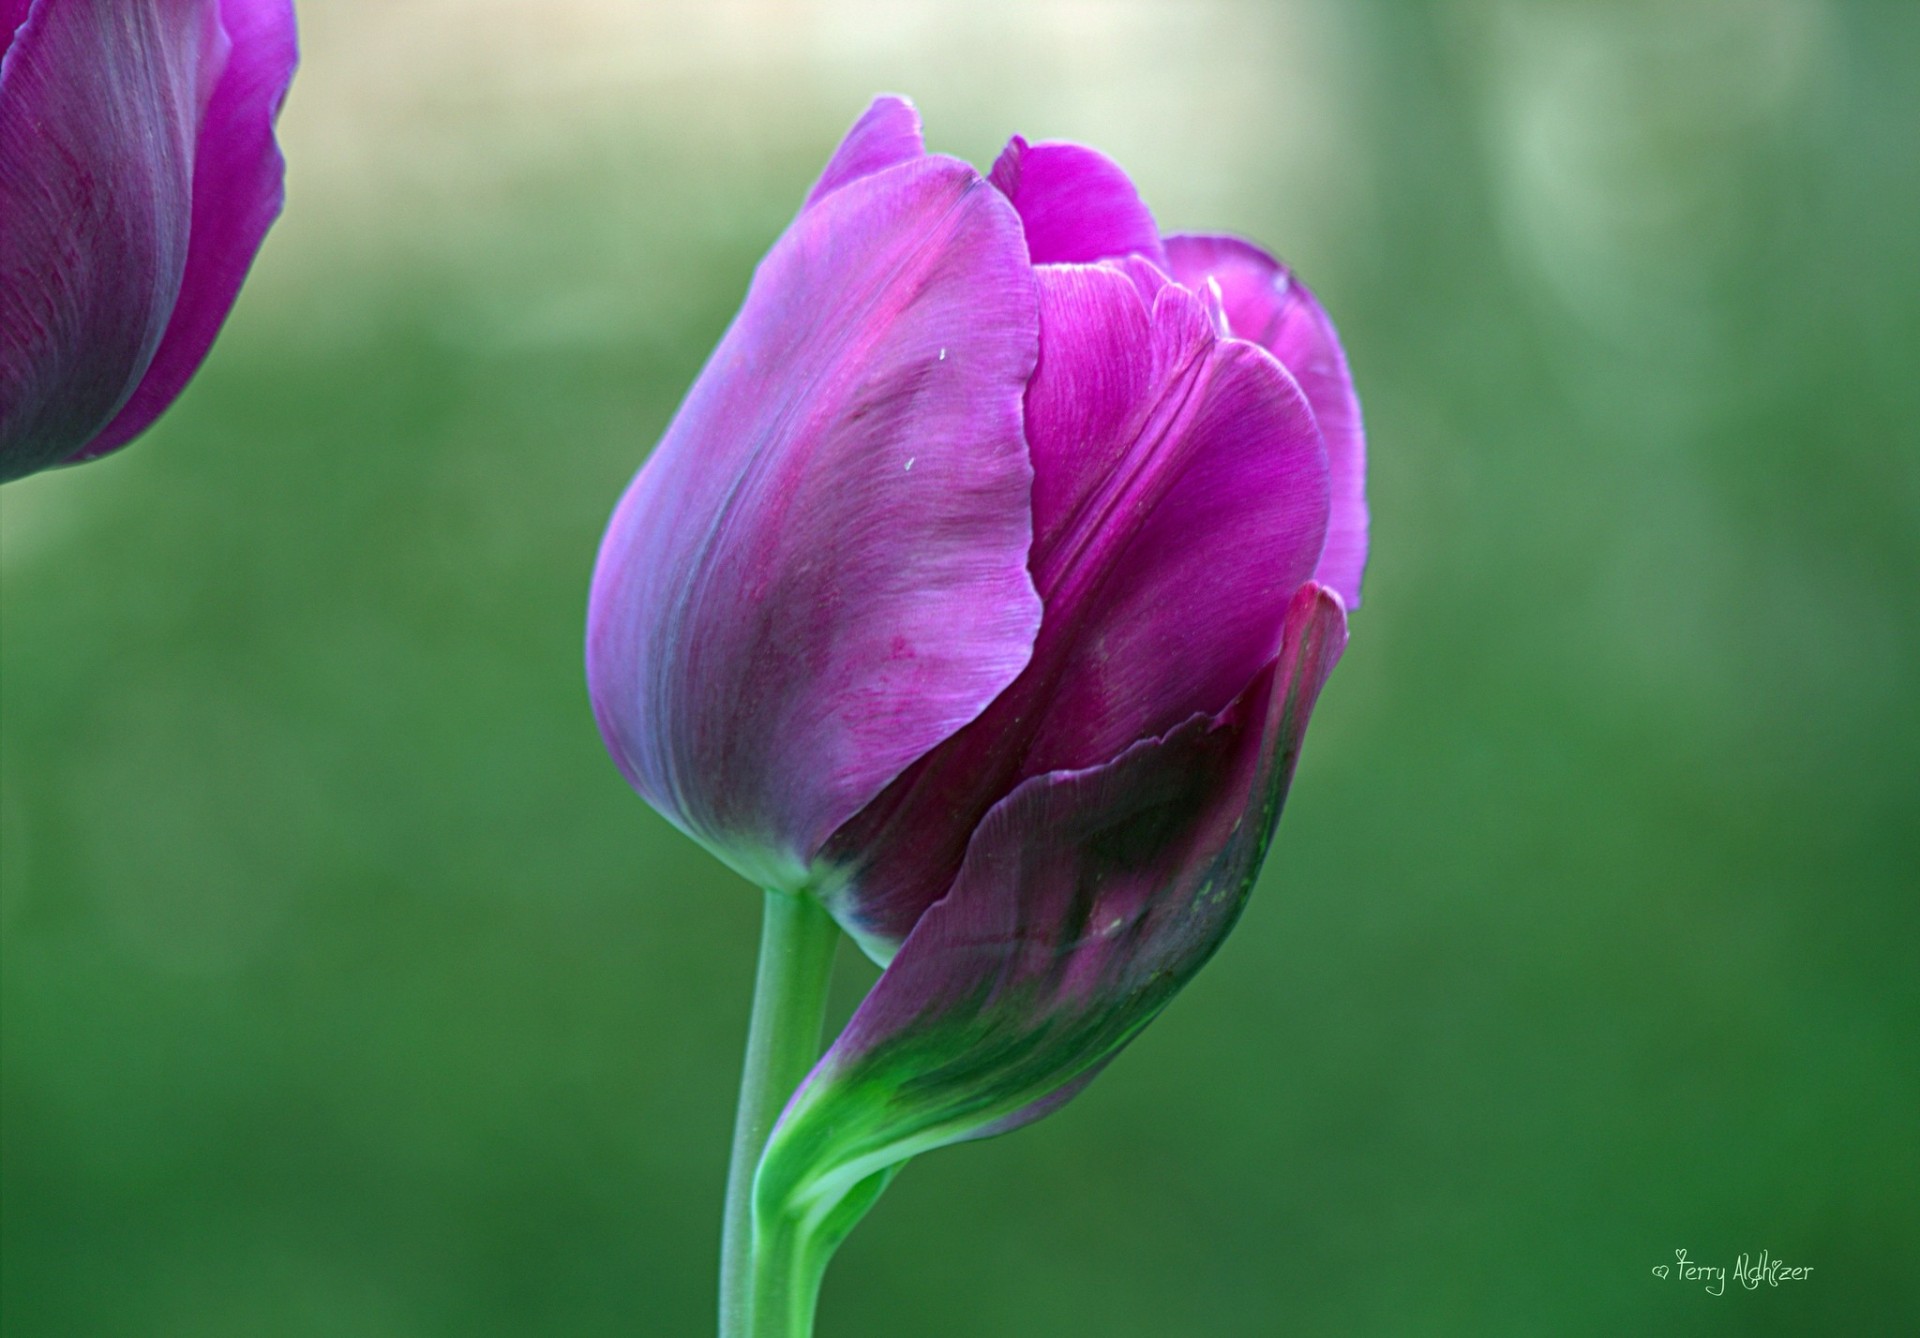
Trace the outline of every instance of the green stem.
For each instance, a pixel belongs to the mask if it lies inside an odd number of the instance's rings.
[[[810,1338],[819,1290],[827,1264],[841,1242],[872,1206],[900,1168],[896,1165],[885,1168],[853,1187],[842,1201],[818,1219],[803,1224],[789,1212],[767,1211],[764,1203],[756,1220],[754,1298],[755,1338]]]
[[[726,1194],[721,1263],[720,1338],[787,1338],[810,1330],[810,1307],[803,1327],[795,1327],[786,1296],[757,1298],[753,1206],[754,1176],[769,1133],[786,1102],[818,1058],[828,983],[839,934],[832,919],[811,895],[767,891],[764,900],[763,931]]]
[[[803,1268],[802,1243],[791,1222],[780,1221],[763,1225],[756,1246],[754,1262],[754,1338],[810,1338],[818,1287],[816,1279],[810,1279]]]

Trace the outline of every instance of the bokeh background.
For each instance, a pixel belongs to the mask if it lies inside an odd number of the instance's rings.
[[[1293,259],[1341,322],[1371,426],[1376,553],[1349,655],[1325,694],[1263,887],[1219,959],[1088,1095],[1035,1128],[914,1164],[844,1249],[825,1287],[822,1337],[1920,1333],[1920,962],[1920,171],[1920,7],[1902,3],[1240,3],[309,0],[303,66],[283,121],[291,203],[205,372],[151,436],[111,461],[9,485],[0,504],[0,940],[4,945],[4,1327],[10,1336],[694,1335],[709,1331],[724,1160],[751,974],[758,897],[645,809],[601,751],[580,680],[582,610],[598,531],[843,127],[883,88],[917,97],[934,147],[987,162],[1009,132],[1096,142],[1130,166],[1166,227],[1242,231]],[[1804,1283],[1718,1295],[1651,1271],[1681,1250],[1718,1267],[1759,1251],[1816,1269]],[[872,977],[843,956],[842,1011]]]

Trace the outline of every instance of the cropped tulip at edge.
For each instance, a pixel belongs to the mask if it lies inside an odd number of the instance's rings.
[[[587,668],[597,719],[622,772],[673,822],[760,885],[819,898],[886,971],[779,1120],[755,1182],[760,1229],[796,1239],[796,1268],[814,1273],[902,1161],[926,1148],[1009,1129],[1052,1110],[1079,1091],[1201,966],[1232,927],[1264,857],[1316,695],[1342,651],[1365,560],[1364,446],[1359,409],[1333,327],[1307,289],[1261,250],[1231,237],[1163,237],[1121,168],[1087,147],[1013,141],[986,178],[956,159],[925,153],[911,105],[883,97],[857,123],[756,275],[740,312],[614,515],[594,573]]]
[[[0,340],[0,481],[115,451],[147,428],[177,397],[205,357],[282,202],[283,163],[272,129],[297,61],[292,0],[0,0]]]

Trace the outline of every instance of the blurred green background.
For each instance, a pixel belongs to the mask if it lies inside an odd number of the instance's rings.
[[[757,923],[757,896],[660,821],[622,784],[592,729],[579,661],[586,584],[600,528],[841,130],[881,88],[917,96],[933,146],[986,162],[1010,132],[1096,142],[1130,166],[1166,227],[1242,231],[1295,260],[1341,323],[1370,420],[1375,556],[1349,654],[1324,697],[1262,890],[1216,963],[1083,1098],[1039,1126],[909,1167],[828,1274],[822,1337],[1920,1333],[1920,815],[1919,6],[1855,3],[785,3],[656,6],[601,0],[315,0],[284,128],[291,203],[206,371],[150,437],[109,461],[8,486],[1,515],[0,933],[4,943],[4,1325],[8,1335],[691,1335],[709,1331],[721,1189]],[[1718,1267],[1759,1251],[1816,1269],[1806,1282],[1719,1295],[1651,1271],[1680,1250]],[[872,976],[843,957],[842,1010]]]

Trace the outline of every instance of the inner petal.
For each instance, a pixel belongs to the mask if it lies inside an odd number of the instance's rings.
[[[1145,255],[1165,270],[1166,258],[1155,221],[1124,169],[1108,157],[1086,146],[1062,142],[1030,144],[1016,135],[993,166],[989,179],[1011,200],[1023,221],[1033,264],[1090,262],[1133,254]]]
[[[1175,279],[1191,288],[1216,284],[1231,333],[1268,349],[1298,381],[1315,414],[1328,448],[1331,504],[1328,540],[1315,577],[1338,591],[1349,608],[1358,607],[1368,547],[1368,511],[1365,494],[1365,444],[1361,410],[1335,326],[1307,287],[1286,267],[1260,249],[1235,237],[1186,235],[1167,238],[1166,245]]]
[[[1297,386],[1267,353],[1243,341],[1218,339],[1202,304],[1187,290],[1167,284],[1148,306],[1132,279],[1113,267],[1040,266],[1041,355],[1026,398],[1026,423],[1035,472],[1032,571],[1046,609],[1031,663],[981,717],[906,772],[829,842],[826,857],[853,872],[836,908],[874,939],[896,942],[951,881],[975,822],[1016,783],[1047,771],[1096,765],[1197,713],[1220,710],[1274,654],[1287,600],[1312,571],[1323,546],[1327,511],[1326,461],[1317,426]]]

